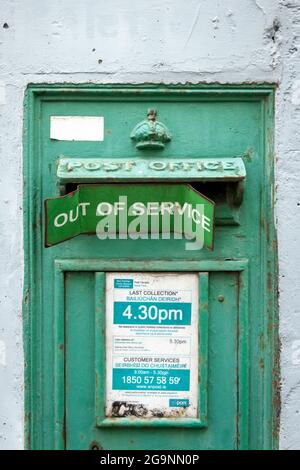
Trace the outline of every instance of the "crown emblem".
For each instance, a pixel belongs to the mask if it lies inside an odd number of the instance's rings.
[[[130,137],[136,144],[136,149],[163,149],[167,143],[171,140],[171,136],[167,127],[162,122],[156,121],[157,111],[154,109],[149,109],[147,114],[147,118],[136,125],[132,131]]]

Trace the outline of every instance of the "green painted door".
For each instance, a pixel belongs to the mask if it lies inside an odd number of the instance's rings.
[[[273,221],[273,89],[267,87],[247,88],[196,86],[84,86],[53,86],[33,86],[28,89],[26,99],[27,115],[24,128],[25,228],[25,260],[24,335],[26,354],[26,423],[29,448],[106,449],[260,449],[277,447],[277,374],[276,273],[276,248]],[[77,180],[62,181],[57,175],[58,158],[75,160],[102,159],[153,160],[167,162],[172,160],[241,158],[246,168],[246,177],[243,184],[220,177],[206,182],[190,181],[188,171],[185,180],[216,203],[215,250],[186,251],[184,240],[100,240],[93,234],[84,234],[49,248],[44,247],[44,200],[76,189]],[[198,284],[196,370],[191,378],[197,389],[197,412],[194,418],[164,417],[156,415],[155,419],[140,419],[135,416],[113,418],[106,413],[107,383],[111,372],[106,345],[111,341],[106,293],[106,287],[111,274],[173,276],[190,274]],[[50,137],[51,116],[101,116],[104,120],[104,135],[100,141],[63,140]],[[172,137],[163,150],[146,153],[135,146],[130,134],[135,125],[143,119],[148,108],[157,108],[160,120],[170,129]],[[159,185],[176,182],[176,172],[169,171]],[[143,172],[137,182],[147,181],[147,172]]]
[[[95,423],[96,409],[96,394],[104,391],[102,387],[97,388],[94,378],[98,376],[99,381],[103,380],[97,369],[95,362],[95,349],[99,348],[102,335],[96,336],[96,343],[91,342],[95,329],[95,309],[103,300],[102,286],[97,283],[97,274],[84,272],[68,272],[66,276],[66,354],[67,358],[66,373],[66,438],[66,447],[72,449],[87,449],[92,443],[106,449],[199,449],[216,448],[233,449],[237,447],[239,439],[237,425],[238,403],[237,370],[239,348],[237,330],[239,321],[238,294],[238,273],[233,271],[227,273],[214,271],[209,274],[210,289],[209,296],[210,315],[209,334],[210,347],[208,369],[209,382],[205,386],[201,400],[207,400],[209,394],[207,416],[202,427],[175,427],[176,423],[165,426],[149,424],[149,426],[140,428],[130,424],[126,427],[115,425],[111,427],[97,427]],[[219,296],[224,294],[224,301],[220,302]],[[201,380],[205,379],[201,373]]]

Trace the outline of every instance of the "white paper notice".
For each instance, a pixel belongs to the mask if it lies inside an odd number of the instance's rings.
[[[50,138],[55,140],[72,141],[104,141],[104,117],[100,116],[51,116],[50,121]]]
[[[106,416],[118,418],[135,417],[140,419],[159,418],[198,418],[198,276],[194,274],[162,273],[130,273],[108,273],[106,279]]]

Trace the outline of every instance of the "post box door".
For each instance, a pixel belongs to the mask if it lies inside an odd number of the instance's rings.
[[[26,431],[28,448],[47,449],[243,449],[276,447],[277,425],[277,404],[276,241],[273,220],[273,89],[269,87],[167,86],[57,86],[29,86],[26,97],[26,117],[24,129],[25,242],[24,338],[26,357]],[[46,248],[44,200],[58,197],[76,190],[78,184],[144,184],[150,182],[158,185],[186,183],[216,203],[214,249],[186,250],[185,239],[98,239],[95,233],[83,233]],[[179,369],[184,354],[191,365],[189,379],[185,374],[172,371],[159,380],[154,372],[146,373],[136,380],[118,371],[114,377],[114,361],[120,346],[113,338],[127,330],[112,318],[112,297],[108,287],[116,276],[121,279],[146,279],[149,284],[159,277],[161,283],[173,281],[180,291],[189,291],[192,321],[173,326],[182,332],[182,353],[177,363]],[[155,359],[155,348],[167,355],[168,347],[165,339],[153,339],[157,326],[172,325],[173,314],[162,305],[160,313],[152,309],[149,338],[143,341]],[[145,142],[139,127],[150,107],[157,110],[160,123],[160,142]],[[132,397],[141,392],[136,387],[139,381],[151,407],[138,407]],[[169,400],[164,409],[151,395],[149,384],[161,388],[161,395]],[[130,318],[129,331],[140,331],[132,323],[135,312],[123,309]],[[167,395],[177,382],[178,396]]]
[[[212,266],[215,271],[195,273],[199,281],[200,298],[199,305],[199,356],[200,362],[196,379],[199,396],[199,406],[197,419],[182,419],[178,424],[178,418],[149,418],[148,422],[139,423],[139,413],[130,412],[127,418],[114,418],[115,422],[104,424],[110,419],[99,420],[99,415],[105,405],[103,398],[107,376],[102,361],[108,361],[105,352],[105,336],[102,331],[105,312],[105,279],[109,273],[73,271],[67,271],[65,279],[66,305],[66,329],[65,333],[66,357],[66,448],[73,449],[101,448],[111,449],[237,449],[246,437],[247,424],[242,420],[247,420],[247,416],[243,416],[240,408],[246,405],[248,394],[247,383],[239,381],[240,367],[246,367],[244,346],[247,339],[242,337],[246,330],[243,293],[238,279],[245,277],[242,270],[246,267],[238,263],[227,272],[216,266]],[[179,278],[181,272],[175,264],[171,264],[166,267],[174,270]],[[184,270],[195,269],[194,265],[185,264]],[[168,275],[168,271],[163,273],[159,271],[159,275]],[[142,265],[136,264],[137,269],[143,269]],[[152,265],[152,269],[159,269],[159,266]],[[123,272],[122,262],[120,267]]]

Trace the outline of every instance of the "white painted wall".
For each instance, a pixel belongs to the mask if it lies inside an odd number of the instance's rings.
[[[280,443],[283,449],[300,449],[300,309],[299,305],[300,251],[298,244],[300,233],[300,98],[300,0],[130,0],[0,0],[0,184],[1,188],[0,245],[0,448],[23,448],[23,362],[21,309],[23,260],[22,231],[22,127],[24,90],[29,82],[37,82],[167,82],[278,82],[276,129],[277,169],[277,215],[279,246],[281,338],[282,344],[282,409]]]

